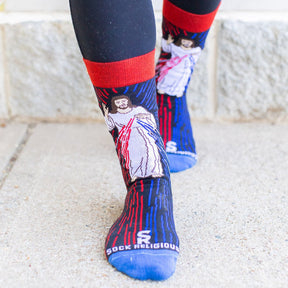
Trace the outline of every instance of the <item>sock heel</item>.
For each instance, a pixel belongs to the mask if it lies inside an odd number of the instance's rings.
[[[169,153],[167,153],[168,158],[169,162],[170,170],[171,173],[175,173],[183,171],[188,169],[191,168],[196,165],[197,161],[196,153],[195,156],[175,154]]]

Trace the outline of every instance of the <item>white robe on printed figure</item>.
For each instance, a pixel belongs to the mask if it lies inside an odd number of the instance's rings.
[[[126,167],[129,171],[131,179],[153,176],[159,177],[163,176],[163,170],[157,145],[150,133],[149,129],[143,127],[139,122],[140,121],[145,125],[149,124],[152,129],[156,129],[156,123],[153,115],[144,108],[139,106],[140,107],[132,107],[130,112],[124,113],[114,113],[116,114],[109,113],[105,120],[110,132],[116,127],[118,130],[118,141],[120,141],[120,152],[123,156],[126,163]],[[137,119],[137,114],[145,114],[145,118]]]
[[[169,95],[174,96],[182,96],[184,92],[193,68],[197,61],[202,51],[200,47],[197,47],[186,50],[178,46],[173,43],[167,44],[167,40],[162,38],[162,43],[161,43],[163,51],[167,53],[171,53],[171,58],[167,60],[165,64],[161,68],[160,74],[157,85],[157,89]]]

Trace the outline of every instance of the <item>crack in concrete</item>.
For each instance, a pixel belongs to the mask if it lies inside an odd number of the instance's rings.
[[[0,178],[0,188],[1,190],[5,182],[13,168],[22,152],[28,141],[33,133],[33,131],[36,126],[36,124],[28,124],[24,135],[19,143],[16,148],[14,152],[10,158],[6,166],[5,166],[3,175]]]

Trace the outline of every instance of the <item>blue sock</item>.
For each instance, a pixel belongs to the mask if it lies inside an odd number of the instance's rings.
[[[172,1],[164,0],[162,30],[163,35],[161,45],[161,53],[156,68],[157,102],[158,102],[160,131],[168,157],[171,172],[179,172],[193,167],[197,162],[196,150],[186,100],[186,93],[194,67],[205,45],[206,38],[219,6],[220,0],[211,1],[211,7],[203,3],[190,1]]]
[[[169,168],[167,157],[159,130],[155,75],[155,39],[156,34],[152,3],[148,0],[139,1],[121,0],[102,1],[98,0],[70,0],[71,12],[77,38],[86,66],[97,96],[99,105],[116,146],[116,150],[127,189],[127,195],[123,211],[121,215],[111,228],[106,239],[105,250],[108,261],[118,270],[134,278],[142,280],[165,280],[174,273],[176,261],[179,251],[179,241],[175,230]]]
[[[109,262],[118,270],[135,279],[161,281],[167,279],[174,273],[179,250],[179,241],[175,229],[172,210],[172,202],[169,182],[163,178],[145,179],[139,180],[129,187],[124,209],[121,215],[111,228],[106,241],[106,254]]]
[[[127,190],[127,194],[123,211],[111,228],[106,239],[105,250],[108,261],[118,270],[135,279],[160,281],[168,278],[174,273],[179,250],[179,242],[175,228],[173,216],[173,209],[171,187],[168,160],[158,128],[156,99],[155,82],[154,78],[147,81],[124,87],[110,88],[95,88],[99,103],[105,117],[106,123],[113,137]]]

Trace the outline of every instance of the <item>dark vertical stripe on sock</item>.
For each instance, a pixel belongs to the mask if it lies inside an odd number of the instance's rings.
[[[138,221],[138,216],[139,204],[139,200],[138,191],[137,193],[135,189],[134,191],[136,192],[134,192],[136,195],[136,210],[135,217],[134,230],[133,239],[133,243],[136,244],[136,234],[138,226],[137,219]]]
[[[163,238],[163,242],[166,242],[166,238],[164,224],[163,215],[161,215],[161,222],[162,232]]]
[[[125,227],[126,225],[124,236],[124,245],[127,245],[127,241],[128,227],[130,225],[126,224]]]
[[[168,129],[167,124],[167,108],[165,104],[164,109],[164,133],[163,137],[164,135],[163,139],[164,137],[164,142],[167,143],[167,127]]]
[[[153,231],[153,205],[150,209],[150,230]]]
[[[166,215],[165,213],[166,223],[167,231],[171,232],[169,231],[171,231],[169,224],[170,219],[168,218],[170,218],[169,215],[169,211],[167,211]]]
[[[131,245],[131,232],[129,230],[128,235],[128,245]]]
[[[173,112],[169,111],[169,116],[168,114],[169,118],[168,116],[169,125],[168,136],[168,141],[171,141],[172,139],[172,128],[173,130],[172,125],[172,113]]]
[[[142,231],[143,219],[143,196],[142,194],[140,198],[141,200],[140,201],[141,205],[140,212],[140,218],[139,231]]]
[[[151,183],[149,195],[148,206],[150,207],[151,206],[151,202],[153,190],[153,186],[154,180],[151,180]]]
[[[158,208],[157,201],[157,197],[155,197],[155,202],[154,206],[155,204],[154,219],[154,228],[155,242],[158,242],[158,236],[157,221],[157,216]]]
[[[132,209],[132,213],[130,221],[130,226],[129,224],[130,228],[132,227],[134,212],[135,210],[133,206]]]

